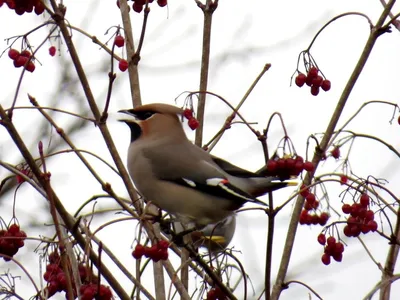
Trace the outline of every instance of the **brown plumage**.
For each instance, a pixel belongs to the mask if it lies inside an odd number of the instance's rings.
[[[214,157],[188,140],[183,129],[179,115],[183,112],[180,108],[171,105],[156,103],[140,106],[133,109],[119,111],[136,118],[120,120],[127,124],[131,130],[131,142],[128,152],[128,170],[136,187],[145,198],[151,201],[162,209],[178,217],[185,223],[193,223],[199,227],[218,222],[231,215],[246,202],[262,204],[256,197],[288,185],[288,183],[276,181],[276,178],[267,178],[237,167],[219,158]]]

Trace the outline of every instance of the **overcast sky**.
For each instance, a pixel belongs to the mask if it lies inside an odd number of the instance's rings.
[[[350,11],[366,13],[374,23],[383,9],[379,0],[331,1],[254,1],[220,0],[220,5],[214,15],[209,90],[222,96],[234,105],[238,102],[266,63],[272,64],[241,110],[242,114],[260,131],[264,128],[270,115],[276,111],[281,112],[298,153],[305,157],[307,136],[325,130],[338,99],[361,53],[369,32],[368,23],[362,17],[350,16],[339,20],[327,28],[316,41],[311,52],[323,72],[332,83],[332,90],[313,97],[307,88],[290,87],[290,78],[296,67],[298,54],[306,48],[319,28],[337,14]],[[160,8],[154,3],[150,14],[140,67],[140,80],[143,103],[163,102],[172,104],[182,92],[198,90],[202,27],[202,14],[193,1],[170,1],[168,8]],[[304,281],[314,288],[324,299],[361,299],[379,281],[380,273],[356,239],[349,240],[342,263],[333,262],[330,266],[325,266],[319,261],[324,249],[316,241],[320,228],[300,226],[287,278]],[[365,68],[351,95],[340,122],[342,124],[365,102],[371,100],[399,101],[400,38],[395,28],[391,34],[386,34],[379,39]],[[47,44],[39,54],[35,72],[24,77],[17,105],[29,105],[26,93],[34,95],[42,106],[55,102],[58,107],[73,111],[81,107],[76,102],[82,93],[78,87],[73,94],[57,94],[63,62],[69,59],[65,45],[60,46],[61,56],[49,57]],[[246,212],[239,215],[237,231],[232,244],[237,251],[258,293],[263,282],[266,229],[266,217],[261,213]],[[72,213],[91,195],[102,193],[101,188],[89,175],[71,153],[49,162],[54,187]],[[398,168],[400,163],[386,148],[369,141],[356,141],[350,157],[353,171],[360,176],[372,175],[388,179],[388,186],[396,195],[400,193]],[[109,38],[103,34],[112,26],[122,24],[115,1],[86,1],[65,1],[68,23],[81,28],[105,42]],[[256,170],[263,164],[263,155],[259,143],[245,126],[238,125],[229,130],[214,150],[214,154],[250,170]],[[394,124],[389,124],[394,109],[381,105],[376,105],[367,109],[350,125],[349,129],[379,137],[399,149],[397,115]],[[74,31],[74,38],[98,103],[103,103],[108,82],[107,69],[102,68],[109,57],[88,39]],[[129,135],[128,128],[114,121],[118,110],[131,106],[127,73],[117,72],[116,87],[112,94],[110,129],[122,157],[126,156]],[[0,50],[6,49],[6,37],[23,34],[47,18],[34,15],[17,16],[3,5],[0,9]],[[134,225],[123,223],[107,229],[100,235],[128,266],[133,266],[130,249],[134,234]],[[6,54],[0,60],[0,104],[7,108],[11,104],[21,69],[15,69]],[[72,137],[79,148],[88,149],[111,161],[97,128],[89,126]],[[23,225],[36,219],[30,212],[44,201],[26,185],[18,192],[17,215]],[[207,106],[205,141],[212,137],[223,123],[229,111],[219,100],[210,97]],[[15,124],[30,145],[35,144],[36,123],[40,118],[36,112],[15,112]],[[278,267],[291,210],[289,205],[278,217],[274,255],[274,273]],[[369,234],[364,240],[377,261],[384,265],[388,247],[387,242],[375,234]],[[11,163],[19,162],[19,157],[5,130],[0,130],[0,158]],[[121,195],[125,194],[121,181],[105,167],[93,160],[91,161]],[[307,299],[307,291],[299,286],[293,286],[282,293],[282,299]],[[6,221],[10,220],[13,194],[9,193],[1,202],[1,215]],[[331,183],[328,190],[332,206],[339,208],[341,187]],[[269,140],[270,151],[275,150],[282,133],[277,121]],[[342,171],[331,157],[322,167],[319,173]],[[140,32],[142,15],[131,13],[136,39]],[[28,40],[37,46],[48,31],[43,30]],[[276,202],[284,201],[294,189],[276,192]],[[70,120],[62,116],[57,119],[63,125],[70,125]],[[11,266],[0,261],[0,274]],[[49,137],[56,141],[58,135],[47,128]],[[20,294],[27,297],[34,293],[28,288]],[[400,293],[398,284],[394,283],[393,295]],[[32,259],[32,269],[37,269],[38,259]],[[40,231],[33,229],[27,235],[39,235]],[[18,253],[18,257],[27,264],[28,260]],[[184,97],[179,97],[177,105],[182,105]],[[195,134],[188,129],[189,138],[193,138]],[[397,13],[400,7],[396,5],[392,12]],[[31,243],[29,250],[35,249],[36,244]],[[2,179],[7,172],[0,169]],[[127,234],[127,225],[133,229]]]

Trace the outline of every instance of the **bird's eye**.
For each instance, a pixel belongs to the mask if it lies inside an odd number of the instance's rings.
[[[141,112],[135,112],[136,117],[141,120],[145,120],[151,117],[155,112],[149,111],[145,111]]]
[[[154,113],[155,112],[145,112],[143,116],[143,119],[147,119],[151,117]]]

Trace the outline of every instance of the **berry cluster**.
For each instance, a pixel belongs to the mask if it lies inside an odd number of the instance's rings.
[[[309,69],[307,75],[304,74],[299,72],[295,79],[295,83],[298,87],[302,87],[305,84],[311,87],[311,94],[315,96],[317,96],[319,93],[320,88],[325,91],[329,91],[331,87],[331,83],[329,80],[325,79],[320,75],[318,75],[319,70],[315,67],[314,66],[310,68]]]
[[[193,110],[188,108],[185,108],[183,112],[183,118],[184,116],[187,120],[188,118],[188,126],[193,130],[197,129],[199,125],[199,121],[195,118],[193,114]]]
[[[367,193],[362,193],[359,199],[359,202],[356,202],[351,205],[347,204],[343,204],[342,209],[343,213],[351,215],[347,219],[347,224],[343,230],[344,234],[348,237],[358,237],[361,233],[366,234],[369,232],[374,232],[377,230],[378,226],[377,222],[374,219],[374,211],[367,209],[370,203],[370,199]]]
[[[161,240],[157,243],[150,247],[144,246],[138,243],[132,253],[132,256],[136,259],[141,259],[143,255],[148,258],[152,259],[155,263],[161,260],[167,260],[168,258],[168,250],[169,244],[166,240]]]
[[[146,0],[131,0],[133,1],[132,8],[135,12],[140,13],[143,9],[146,3]],[[163,7],[167,5],[167,0],[157,0],[157,4],[161,7]],[[116,1],[118,8],[120,8],[120,4],[119,0]],[[155,0],[148,0],[148,2],[149,4],[153,2]]]
[[[80,287],[81,299],[89,300],[94,299],[108,300],[112,299],[112,293],[109,287],[102,285],[99,286],[98,284],[92,282],[97,282],[97,279],[89,270],[84,264],[80,263],[78,266],[79,275],[82,282],[82,286]],[[43,276],[43,277],[48,283],[46,288],[49,298],[58,292],[64,291],[67,292],[67,281],[66,276],[60,265],[61,261],[60,257],[57,251],[53,251],[49,256],[49,263],[46,267],[46,271]],[[73,283],[74,299],[78,296],[75,288],[75,284]],[[94,279],[91,281],[90,279]]]
[[[37,15],[41,15],[44,12],[45,8],[41,0],[0,0],[0,7],[5,3],[7,4],[8,8],[15,11],[17,15],[22,15],[26,12],[27,13],[31,13],[33,10]]]
[[[281,158],[277,157],[268,161],[267,165],[267,169],[268,175],[272,176],[276,176],[283,180],[289,179],[292,176],[297,176],[304,170],[312,172],[314,169],[314,164],[308,161],[304,162],[304,160],[300,155],[294,158],[290,157],[286,158]]]
[[[336,242],[336,241],[335,237],[331,236],[326,239],[325,235],[322,232],[318,237],[317,239],[320,244],[324,246],[324,253],[321,258],[322,263],[326,265],[329,265],[331,261],[331,256],[336,262],[341,262],[343,257],[344,247],[343,243],[339,242]]]
[[[207,292],[207,295],[206,300],[224,300],[228,299],[221,289],[219,287],[215,287],[211,289]]]
[[[299,223],[302,225],[318,225],[318,224],[322,226],[326,225],[329,218],[329,217],[328,213],[324,212],[323,212],[320,214],[315,214],[317,213],[311,214],[307,210],[303,209],[300,215]]]
[[[18,50],[11,48],[8,52],[8,54],[9,58],[13,60],[14,67],[17,68],[24,67],[27,71],[32,72],[35,70],[35,65],[31,57],[32,55],[30,51],[28,50],[24,50],[20,53]]]
[[[311,210],[315,212],[317,208],[318,208],[320,203],[319,202],[316,198],[315,194],[311,193],[308,188],[307,188],[303,185],[302,184],[300,195],[302,195],[305,199],[303,210],[300,215],[299,223],[302,225],[318,225],[324,226],[326,225],[329,218],[330,217],[328,213],[324,212],[320,213],[321,214],[313,213],[315,214],[310,214]]]
[[[24,241],[27,236],[25,232],[21,230],[20,229],[19,225],[15,224],[11,224],[7,230],[0,230],[0,254],[3,254],[12,257],[18,252],[18,250],[24,246]],[[11,259],[7,257],[3,257],[4,260],[7,261],[11,260]]]

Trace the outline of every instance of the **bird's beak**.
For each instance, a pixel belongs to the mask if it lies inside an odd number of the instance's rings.
[[[136,116],[129,110],[120,110],[117,112],[127,114],[129,117],[128,118],[118,119],[119,122],[130,123],[135,122],[135,124],[138,120]]]

